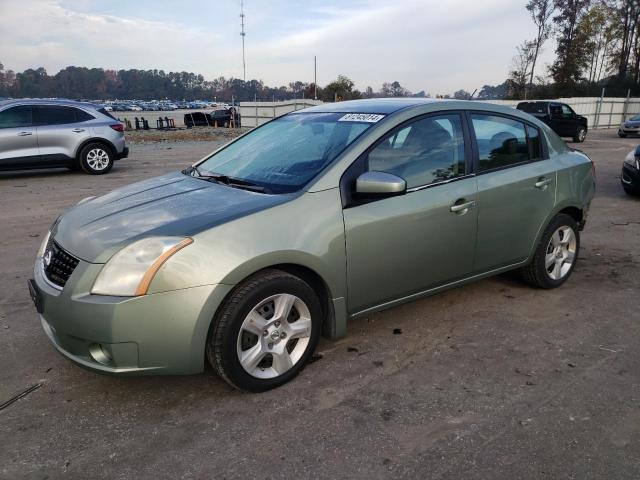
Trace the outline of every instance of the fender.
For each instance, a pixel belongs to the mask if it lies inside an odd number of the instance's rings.
[[[103,143],[109,146],[114,155],[118,155],[117,149],[114,144],[110,141],[104,138],[100,137],[91,137],[80,144],[76,149],[73,156],[77,160],[79,160],[79,155],[82,150],[86,145],[90,143],[95,142]]]

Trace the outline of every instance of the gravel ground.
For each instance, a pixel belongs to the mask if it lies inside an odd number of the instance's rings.
[[[131,144],[140,144],[161,143],[182,142],[199,141],[212,142],[227,142],[246,131],[242,129],[213,128],[211,127],[196,127],[189,129],[184,128],[171,130],[151,130],[127,131],[126,134],[127,141]]]
[[[98,375],[74,366],[55,352],[43,333],[25,287],[42,234],[59,213],[85,196],[102,194],[118,186],[183,167],[222,144],[218,141],[133,144],[130,159],[120,161],[109,176],[95,177],[64,171],[0,174],[0,204],[2,208],[0,274],[0,404],[35,384],[43,385],[0,412],[0,478],[35,478],[275,478],[592,479],[640,479],[640,267],[640,200],[624,196],[618,178],[623,156],[638,143],[632,139],[618,139],[613,131],[592,132],[582,148],[597,162],[598,189],[583,236],[580,260],[570,281],[553,292],[530,289],[507,274],[350,322],[347,337],[337,342],[321,341],[319,360],[307,367],[293,383],[261,395],[238,394],[209,371],[197,376],[117,378]]]

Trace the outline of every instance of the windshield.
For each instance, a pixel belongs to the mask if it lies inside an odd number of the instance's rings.
[[[633,121],[640,121],[640,115],[637,115],[632,117],[628,120]]]
[[[339,113],[300,113],[287,115],[274,120],[252,131],[198,165],[198,171],[203,175],[219,175],[248,182],[263,187],[274,193],[285,193],[299,190],[340,154],[343,150],[376,121],[383,117],[379,115],[359,115]]]

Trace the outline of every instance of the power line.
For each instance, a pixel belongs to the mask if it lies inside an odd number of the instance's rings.
[[[245,51],[245,38],[246,34],[244,28],[245,24],[244,23],[245,16],[243,6],[243,0],[240,1],[241,12],[240,16],[241,20],[241,33],[240,33],[242,40],[242,52],[243,74],[243,81],[246,82],[246,74]]]

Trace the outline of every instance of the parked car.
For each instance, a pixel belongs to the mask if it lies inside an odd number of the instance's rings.
[[[87,103],[56,100],[13,100],[0,103],[0,170],[10,170],[32,168],[65,167],[72,169],[81,169],[90,174],[104,174],[110,171],[115,161],[128,156],[128,148],[125,141],[123,125],[101,106]]]
[[[621,176],[621,181],[623,188],[628,195],[640,196],[640,145],[627,155],[624,161]]]
[[[619,137],[624,138],[630,135],[635,135],[640,134],[640,115],[636,115],[623,122],[620,126],[618,132]]]
[[[566,104],[558,102],[542,101],[530,101],[518,103],[517,108],[536,117],[551,127],[551,129],[561,137],[571,137],[575,143],[582,143],[586,138],[588,127],[586,117],[576,114],[571,107]]]
[[[64,356],[89,369],[115,374],[180,374],[202,372],[207,359],[224,380],[241,390],[262,391],[290,381],[311,357],[321,333],[332,339],[346,335],[346,319],[371,313],[503,272],[519,268],[528,284],[545,289],[559,287],[570,277],[579,255],[580,236],[595,189],[592,161],[583,153],[572,150],[542,122],[515,109],[477,102],[406,98],[362,100],[321,105],[279,117],[245,134],[188,169],[120,188],[104,196],[84,200],[59,217],[44,240],[37,255],[30,290],[47,336]]]
[[[239,126],[239,118],[234,107],[227,109],[218,109],[212,112],[193,112],[185,113],[183,118],[185,125],[189,128],[196,126],[209,126],[230,127],[232,115],[235,115],[236,126]]]

